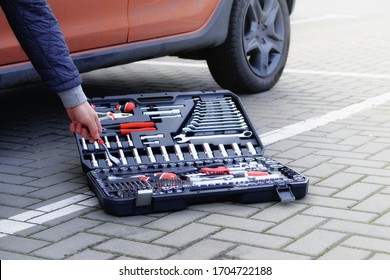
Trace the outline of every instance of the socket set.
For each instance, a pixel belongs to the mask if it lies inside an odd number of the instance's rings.
[[[89,185],[96,195],[100,205],[107,213],[122,216],[181,210],[192,204],[208,203],[218,201],[229,201],[241,203],[253,203],[271,201],[290,202],[303,197],[307,194],[308,178],[275,160],[264,156],[264,148],[249,119],[238,96],[228,91],[214,91],[212,92],[184,92],[136,94],[89,99],[91,105],[96,111],[104,128],[100,139],[94,143],[75,134],[83,171],[86,173]]]

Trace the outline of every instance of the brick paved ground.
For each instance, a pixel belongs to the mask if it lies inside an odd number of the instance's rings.
[[[271,91],[254,95],[241,95],[243,102],[258,133],[264,136],[278,129],[304,121],[315,125],[295,135],[267,142],[266,155],[271,156],[308,176],[311,183],[307,197],[291,204],[265,203],[245,205],[229,203],[215,203],[191,206],[183,211],[118,218],[105,214],[88,188],[80,164],[73,136],[67,130],[68,121],[58,99],[47,94],[38,86],[3,92],[0,96],[0,106],[3,112],[0,128],[0,259],[295,259],[390,259],[390,103],[386,94],[390,91],[390,39],[388,10],[390,3],[384,0],[370,2],[349,0],[341,1],[299,0],[293,17],[291,52],[286,70],[280,82]],[[149,92],[211,90],[219,89],[202,62],[165,58],[105,69],[84,74],[85,88],[90,97],[97,96]],[[358,109],[369,103],[368,109]],[[166,65],[173,62],[179,65]]]

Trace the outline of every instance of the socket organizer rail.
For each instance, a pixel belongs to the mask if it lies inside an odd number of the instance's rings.
[[[94,143],[75,134],[83,171],[86,173],[89,185],[96,195],[100,205],[107,213],[122,216],[181,210],[192,204],[207,203],[218,201],[230,201],[240,203],[254,203],[270,201],[290,202],[303,197],[307,194],[309,181],[305,176],[274,160],[264,156],[264,148],[250,121],[238,96],[228,91],[214,91],[210,92],[183,92],[136,94],[89,99],[90,104],[97,112],[103,127],[102,138]]]

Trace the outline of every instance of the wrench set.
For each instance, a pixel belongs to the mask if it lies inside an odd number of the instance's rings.
[[[292,201],[303,197],[307,194],[308,180],[305,176],[270,158],[264,157],[264,147],[250,122],[241,102],[237,96],[227,91],[214,91],[212,92],[187,92],[137,94],[96,98],[89,100],[101,120],[103,133],[100,140],[92,143],[78,135],[75,135],[83,170],[86,174],[90,187],[96,195],[102,208],[108,213],[119,216],[179,210],[193,204],[217,201],[232,201],[242,203],[252,203],[268,201]]]

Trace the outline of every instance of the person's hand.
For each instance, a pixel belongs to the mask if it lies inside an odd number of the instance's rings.
[[[94,110],[87,101],[75,107],[66,109],[68,115],[71,121],[69,128],[71,132],[80,134],[84,138],[89,138],[90,143],[92,143],[96,140],[100,138],[100,134],[102,134],[102,127],[99,118]]]

